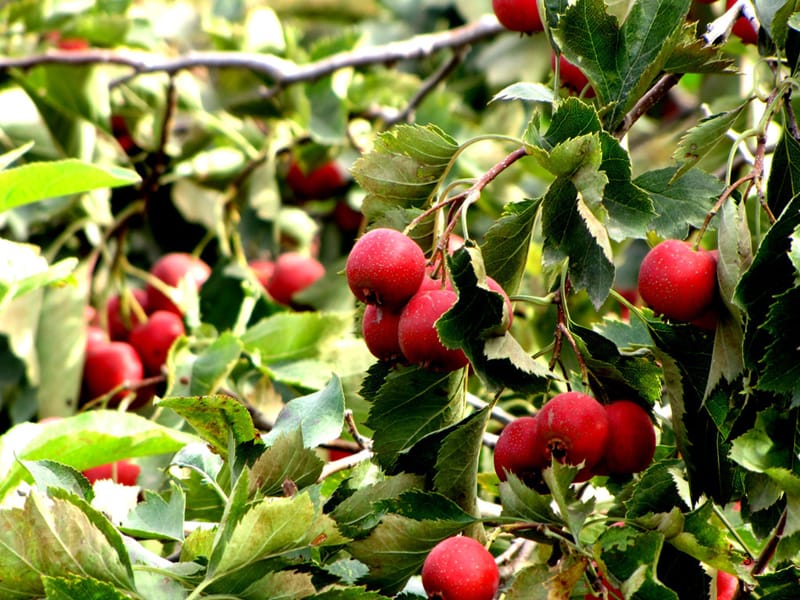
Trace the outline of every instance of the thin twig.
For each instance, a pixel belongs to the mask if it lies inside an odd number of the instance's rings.
[[[125,50],[90,49],[79,51],[50,50],[44,53],[0,58],[0,70],[33,68],[37,66],[54,64],[81,66],[99,64],[114,65],[128,68],[130,73],[111,83],[118,86],[141,74],[162,72],[173,76],[182,71],[200,68],[213,69],[237,69],[248,70],[265,76],[278,89],[297,83],[317,80],[345,68],[385,64],[408,60],[420,60],[445,49],[463,47],[499,34],[505,30],[493,16],[488,15],[472,23],[450,30],[414,36],[406,40],[339,53],[307,64],[300,64],[269,54],[232,51],[196,51],[177,57],[166,57],[144,52]]]
[[[623,138],[625,135],[638,120],[662,99],[666,96],[670,89],[678,83],[682,75],[677,73],[668,73],[661,78],[655,85],[646,92],[626,115],[616,131],[615,136],[619,139]]]

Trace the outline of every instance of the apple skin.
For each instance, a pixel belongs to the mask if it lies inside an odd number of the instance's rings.
[[[169,350],[176,339],[185,333],[184,323],[181,317],[170,311],[159,310],[152,313],[147,322],[135,326],[129,336],[129,343],[135,348],[141,359],[147,375],[158,375],[166,361]]]
[[[656,438],[653,424],[646,410],[636,403],[628,400],[617,400],[605,406],[608,423],[609,434],[607,443],[601,462],[593,468],[596,474],[612,474],[625,475],[641,472],[651,464],[656,449]]]
[[[83,371],[83,383],[84,389],[89,399],[93,399],[106,394],[112,390],[122,385],[132,384],[140,382],[144,376],[144,367],[138,354],[132,345],[123,341],[112,341],[105,344],[96,345],[92,351],[86,355]],[[109,405],[113,406],[119,403],[127,393],[124,389],[114,395],[109,401]]]
[[[358,300],[367,304],[376,304],[397,311],[417,292],[423,280],[426,268],[426,260],[422,249],[409,237],[397,230],[386,228],[377,228],[366,233],[357,240],[348,255],[345,268],[345,273],[350,290]]]
[[[325,275],[325,268],[319,261],[312,257],[298,252],[287,252],[277,257],[272,275],[267,282],[266,290],[275,301],[286,306],[293,306],[292,299],[295,294],[308,287]]]
[[[267,259],[253,259],[248,263],[260,284],[266,289],[269,281],[274,273],[275,267],[275,262]]]
[[[115,294],[110,297],[106,304],[106,310],[108,330],[109,337],[113,340],[120,341],[126,341],[132,328],[142,322],[135,311],[128,306],[128,313],[123,317],[122,306],[122,300],[120,294]],[[148,294],[146,290],[142,288],[134,288],[129,291],[133,297],[132,301],[137,302],[144,312],[148,312]]]
[[[543,452],[544,444],[539,441],[538,433],[537,420],[535,416],[522,416],[507,424],[499,435],[495,446],[493,459],[495,471],[500,481],[507,481],[507,472],[512,473],[524,482],[536,476],[539,471],[547,465],[545,456]]]
[[[469,364],[468,359],[461,349],[448,349],[442,344],[434,323],[457,302],[457,294],[451,290],[443,289],[419,292],[411,298],[401,312],[398,328],[398,340],[403,355],[409,362],[434,371],[450,372],[461,368]]]
[[[400,314],[376,305],[366,305],[362,321],[362,334],[365,342],[371,354],[380,360],[397,360],[403,357],[398,338],[398,330],[400,318]]]
[[[429,598],[437,598],[441,600],[493,600],[499,588],[499,571],[492,554],[473,538],[459,535],[442,540],[430,551],[423,564],[421,574],[423,586]]]
[[[539,12],[538,5],[536,0],[492,0],[492,8],[499,22],[508,30],[518,32],[530,34],[541,32],[545,29]]]
[[[135,486],[140,472],[140,466],[125,459],[112,463],[104,464],[84,470],[83,474],[93,485],[97,480],[111,479],[122,485],[131,486]]]
[[[290,166],[286,176],[286,182],[298,200],[324,199],[335,195],[341,191],[346,184],[346,180],[340,167],[335,161],[329,161],[305,173],[299,163],[295,161]]]
[[[150,273],[168,286],[173,287],[179,287],[181,280],[188,279],[199,290],[211,274],[211,267],[201,259],[188,253],[180,252],[173,252],[162,255],[152,266]],[[153,311],[158,310],[168,310],[182,316],[180,308],[173,303],[168,297],[152,285],[148,285],[146,289],[149,309]]]
[[[737,577],[724,571],[718,571],[716,579],[717,592],[716,596],[717,600],[732,600],[736,593],[739,582]]]
[[[717,263],[714,253],[704,250],[694,250],[689,242],[672,239],[667,239],[657,245],[647,253],[640,265],[638,287],[641,298],[657,313],[671,320],[682,322],[689,322],[701,316],[712,304],[715,299],[717,291],[716,269]]]
[[[582,392],[571,391],[558,394],[545,403],[537,414],[539,443],[543,445],[537,452],[543,453],[549,465],[552,457],[561,462],[572,465],[585,464],[577,474],[573,482],[580,482],[590,479],[593,475],[593,469],[603,457],[609,436],[609,427],[605,407],[594,398]]]

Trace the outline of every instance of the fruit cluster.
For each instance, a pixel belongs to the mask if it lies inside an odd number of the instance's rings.
[[[541,473],[554,459],[564,464],[582,466],[575,478],[575,482],[585,481],[595,475],[627,475],[643,471],[652,461],[656,445],[655,431],[648,412],[634,401],[620,400],[604,405],[588,394],[572,391],[558,394],[551,399],[533,416],[519,417],[507,425],[499,435],[494,452],[494,467],[499,480],[506,481],[509,471],[529,485],[539,485]]]
[[[716,277],[718,256],[717,250],[694,249],[690,243],[682,240],[667,239],[652,248],[643,259],[639,269],[638,288],[640,296],[656,313],[676,322],[689,322],[701,327],[713,329],[716,325],[718,293],[718,286]]]
[[[154,388],[139,385],[144,378],[160,374],[170,348],[175,340],[185,333],[182,310],[157,286],[149,284],[144,288],[133,288],[124,303],[120,295],[111,296],[105,306],[107,329],[96,322],[88,326],[85,359],[83,370],[82,395],[85,402],[113,393],[108,400],[108,406],[118,405],[132,388],[136,388],[137,394],[132,406],[139,406],[149,401]],[[152,265],[150,274],[168,287],[177,288],[185,281],[199,289],[209,276],[211,269],[204,261],[188,253],[167,253]]]
[[[293,300],[294,295],[305,289],[325,275],[325,267],[314,257],[298,252],[286,252],[281,254],[273,261],[265,259],[253,259],[249,264],[254,271],[257,278],[274,301],[298,309],[304,308]]]
[[[468,360],[462,349],[449,349],[442,344],[435,326],[436,321],[456,303],[458,296],[448,281],[434,276],[422,250],[413,240],[399,231],[387,228],[378,228],[368,232],[357,240],[348,256],[345,269],[348,285],[357,299],[366,304],[362,322],[362,334],[368,349],[378,360],[401,361],[444,372],[454,371],[468,365]],[[487,286],[504,297],[509,314],[511,307],[509,298],[497,283],[487,277]]]

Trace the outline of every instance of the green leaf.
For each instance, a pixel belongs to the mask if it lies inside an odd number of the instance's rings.
[[[613,131],[631,108],[646,91],[663,68],[680,39],[690,0],[642,0],[633,4],[621,27],[616,19],[608,14],[603,0],[580,0],[562,14],[553,35],[565,57],[583,71],[603,104],[610,106],[604,118],[607,128]]]
[[[118,187],[136,184],[141,178],[133,171],[119,167],[90,164],[74,159],[55,161],[30,163],[9,169],[0,172],[0,189],[5,190],[0,196],[0,212],[44,199],[80,193],[97,189]]]
[[[20,243],[0,238],[0,306],[0,313],[4,310],[12,300],[25,294],[52,284],[69,283],[73,281],[73,273],[79,262],[73,258],[66,258],[50,266],[45,258],[41,256],[41,249],[31,244]]]
[[[635,179],[634,184],[650,193],[657,216],[650,222],[650,227],[664,238],[685,239],[688,235],[690,227],[699,228],[703,223],[708,212],[722,192],[723,184],[715,177],[698,169],[691,169],[678,178],[675,166],[646,172]]]
[[[92,578],[73,575],[62,577],[52,577],[46,576],[42,577],[43,589],[48,600],[125,600],[130,597],[118,589],[112,584]]]
[[[174,482],[170,482],[170,489],[162,495],[150,490],[143,490],[144,500],[138,503],[128,515],[120,527],[122,531],[137,538],[154,539],[166,539],[182,542],[184,538],[184,529],[185,497],[181,488]]]
[[[480,250],[465,247],[456,251],[449,260],[449,268],[453,282],[458,291],[458,298],[454,306],[439,319],[436,325],[439,336],[445,346],[462,349],[481,378],[492,388],[508,387],[520,390],[541,388],[546,380],[552,376],[545,366],[532,359],[506,329],[510,315],[506,314],[505,302],[501,296],[488,288]]]
[[[422,477],[409,473],[401,473],[379,481],[360,484],[354,493],[339,504],[331,513],[342,533],[352,538],[362,537],[379,523],[385,512],[391,504],[380,501],[397,497],[407,491],[424,485]]]
[[[435,126],[400,125],[378,135],[372,151],[361,156],[353,165],[352,173],[356,181],[367,194],[363,202],[362,211],[369,222],[376,223],[398,208],[420,208],[426,203],[438,184],[458,148],[456,141]]]
[[[734,60],[726,55],[719,45],[709,45],[702,38],[697,36],[697,27],[695,22],[687,19],[677,43],[663,68],[665,72],[681,75],[687,73],[709,73],[732,72],[735,64]]]
[[[373,449],[380,464],[385,468],[391,467],[397,460],[397,453],[412,446],[425,435],[460,420],[464,410],[463,369],[450,374],[427,371],[417,367],[399,367],[388,374],[377,392],[366,398],[372,403],[366,425],[373,430]]]
[[[526,200],[521,202],[505,204],[503,216],[494,221],[484,236],[484,242],[481,248],[487,275],[492,276],[508,294],[516,293],[525,271],[533,229],[541,202],[537,200]]]
[[[353,317],[350,313],[288,312],[283,312],[265,318],[248,329],[241,337],[246,351],[252,355],[257,364],[266,365],[279,364],[304,358],[318,357],[325,346],[342,337],[352,327]]]
[[[304,443],[304,438],[299,428],[290,431],[286,431],[274,441],[253,464],[250,470],[249,479],[251,483],[249,495],[253,496],[257,490],[259,494],[266,496],[276,495],[280,493],[285,482],[292,481],[300,490],[316,482],[323,469],[324,463],[310,447]]]
[[[626,504],[626,518],[633,519],[651,514],[668,514],[676,507],[689,507],[684,498],[687,494],[681,493],[681,488],[683,477],[682,472],[684,467],[682,461],[675,459],[670,459],[657,462],[650,466],[642,475]]]
[[[0,510],[0,593],[10,597],[39,596],[43,594],[42,576],[63,577],[77,572],[126,590],[132,590],[132,571],[119,537],[114,542],[107,537],[114,530],[108,522],[85,502],[57,497],[47,500],[33,489],[26,500],[23,508],[7,508]]]
[[[75,416],[43,424],[25,423],[15,426],[0,437],[0,472],[5,473],[0,483],[0,498],[4,498],[24,480],[28,480],[29,475],[18,459],[29,460],[50,459],[57,456],[59,462],[79,470],[127,458],[174,453],[187,444],[198,441],[197,437],[158,424],[135,414],[116,411],[95,410],[83,412]]]
[[[4,170],[29,151],[34,145],[34,141],[30,141],[18,147],[8,151],[0,155],[0,170]]]
[[[347,539],[338,532],[334,521],[315,506],[309,494],[302,492],[292,498],[275,498],[268,502],[257,503],[244,512],[235,526],[213,571],[213,577],[217,578],[233,573],[261,560],[287,554],[301,550],[345,543]]]
[[[266,445],[270,445],[280,436],[300,428],[302,432],[303,445],[308,448],[313,448],[323,443],[328,442],[338,437],[342,430],[344,419],[344,393],[341,380],[335,374],[330,380],[325,388],[317,392],[290,400],[279,413],[272,430],[262,438]]]
[[[691,556],[704,563],[727,572],[736,572],[740,570],[745,576],[748,570],[740,566],[746,557],[739,551],[732,551],[729,539],[725,532],[725,525],[714,511],[711,503],[707,502],[695,510],[687,514],[685,518],[683,531],[669,539],[669,543],[679,550]]]
[[[520,100],[524,102],[537,102],[550,104],[554,101],[554,96],[552,88],[537,82],[533,83],[523,82],[517,82],[506,87],[492,97],[490,102]]]
[[[673,158],[680,165],[670,181],[675,181],[695,166],[699,161],[713,150],[722,140],[726,139],[727,132],[731,128],[747,106],[747,101],[733,109],[705,117],[682,136],[673,154]]]
[[[390,600],[390,598],[374,591],[369,591],[364,587],[351,587],[349,588],[332,588],[309,597],[309,600]]]
[[[800,142],[786,132],[784,132],[776,145],[775,151],[772,156],[772,163],[767,184],[767,204],[774,215],[780,215],[792,199],[800,195]]]
[[[664,539],[662,534],[652,531],[643,533],[629,526],[606,528],[595,545],[594,552],[617,579],[623,582],[623,590],[628,597],[640,600],[678,600],[677,594],[666,587],[658,580],[655,569],[662,551]]]
[[[297,571],[282,570],[270,572],[247,586],[244,590],[237,592],[236,597],[246,600],[300,600],[306,598],[315,593],[316,589],[313,583],[311,574]]]
[[[544,265],[553,266],[569,258],[569,270],[572,282],[577,289],[585,289],[595,307],[599,307],[605,300],[614,281],[614,265],[612,260],[610,244],[605,227],[596,219],[577,196],[577,191],[572,183],[563,178],[559,178],[552,184],[543,201],[542,222],[544,237]]]
[[[185,419],[197,432],[199,436],[213,446],[216,451],[223,457],[228,457],[231,441],[237,445],[250,442],[256,438],[256,431],[249,413],[241,403],[229,396],[216,395],[199,397],[170,397],[160,400],[157,405],[163,408],[170,408]]]
[[[31,476],[35,485],[45,494],[50,487],[61,488],[86,500],[91,502],[94,496],[92,485],[88,481],[78,470],[53,460],[42,459],[44,460],[31,461],[21,460],[22,464]]]
[[[544,495],[528,487],[512,473],[508,477],[507,481],[500,483],[499,489],[501,502],[503,507],[503,517],[528,521],[535,523],[550,524],[560,524],[561,520],[555,513],[552,507],[552,498],[549,494]]]
[[[311,108],[310,129],[310,134],[315,141],[325,144],[334,144],[341,143],[346,139],[347,131],[347,104],[337,93],[333,84],[333,76],[329,76],[306,85]]]
[[[196,354],[189,349],[187,339],[178,340],[171,352],[167,362],[170,369],[170,384],[167,391],[167,396],[194,396],[211,395],[216,393],[239,361],[243,347],[242,342],[230,332],[224,332],[209,345]],[[172,367],[173,363],[179,365],[179,372],[175,373]]]
[[[460,521],[417,520],[394,514],[387,514],[367,538],[352,542],[346,547],[353,557],[369,566],[370,570],[364,580],[368,585],[377,586],[382,593],[392,594],[398,592],[412,575],[417,574],[429,551],[441,540],[457,533],[464,527]]]
[[[591,497],[584,501],[580,500],[571,484],[580,469],[569,465],[563,465],[553,458],[551,466],[543,470],[542,475],[544,480],[551,492],[553,500],[558,508],[558,512],[575,539],[579,539],[581,531],[587,519],[594,509],[595,505],[595,499]]]

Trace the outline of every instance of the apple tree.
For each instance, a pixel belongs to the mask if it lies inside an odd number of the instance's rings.
[[[800,138],[796,102],[800,23],[795,0],[518,0],[278,1],[56,0],[0,3],[0,190],[0,598],[312,598],[320,600],[610,598],[653,600],[688,598],[797,598],[800,594],[800,199]]]

